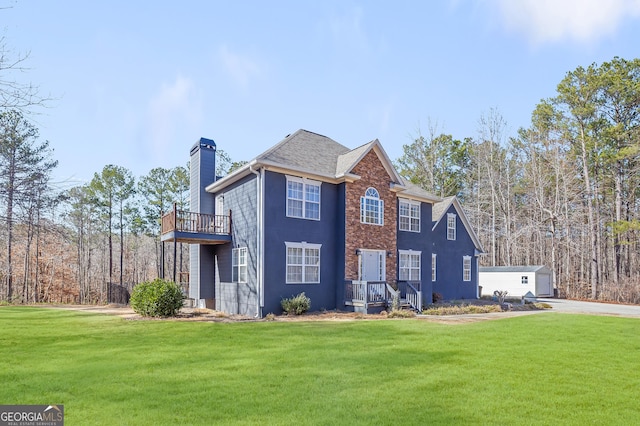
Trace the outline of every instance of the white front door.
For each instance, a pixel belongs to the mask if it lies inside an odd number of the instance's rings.
[[[381,250],[361,250],[361,280],[366,281],[386,281],[386,267],[385,263],[386,259],[386,252]]]

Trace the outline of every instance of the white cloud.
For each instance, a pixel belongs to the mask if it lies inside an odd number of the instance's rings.
[[[541,44],[562,41],[573,41],[581,43],[587,43],[614,34],[625,19],[640,17],[640,0],[492,0],[497,6],[501,13],[506,27],[510,30],[521,32],[534,44]]]
[[[190,79],[178,75],[172,84],[163,84],[156,96],[151,99],[148,106],[150,147],[153,158],[159,162],[164,163],[171,156],[170,147],[177,142],[182,142],[186,134],[191,134],[190,130],[194,130],[202,120],[202,103],[193,83]]]
[[[224,67],[231,77],[232,79],[241,89],[246,90],[248,89],[252,79],[261,77],[264,73],[264,67],[259,65],[257,61],[246,55],[243,55],[236,52],[232,52],[226,45],[222,45],[219,50],[219,55]]]

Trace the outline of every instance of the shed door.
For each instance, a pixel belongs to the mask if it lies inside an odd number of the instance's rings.
[[[537,277],[537,283],[536,296],[551,296],[553,293],[551,287],[551,275],[547,274],[539,274]]]

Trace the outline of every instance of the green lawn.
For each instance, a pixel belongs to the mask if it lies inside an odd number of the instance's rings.
[[[162,321],[127,321],[116,317],[39,308],[1,307],[0,312],[0,404],[64,404],[66,425],[276,424],[635,424],[640,417],[640,404],[637,399],[640,382],[640,320],[548,313],[461,325],[447,325],[418,320],[316,322],[205,323]]]

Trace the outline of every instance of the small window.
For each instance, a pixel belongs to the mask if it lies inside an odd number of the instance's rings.
[[[247,247],[240,247],[232,250],[232,282],[243,283],[247,283]]]
[[[421,281],[421,251],[413,251],[399,250],[399,281]]]
[[[369,224],[382,225],[384,224],[384,201],[380,199],[378,191],[374,188],[371,187],[366,190],[365,195],[361,199],[361,223]]]
[[[521,283],[524,285],[528,284],[528,276],[522,276],[521,279]]]
[[[407,200],[399,200],[399,228],[401,231],[420,232],[420,204],[421,203]]]
[[[432,274],[432,281],[435,282],[437,277],[437,254],[432,254],[432,266],[431,270]]]
[[[287,216],[291,217],[315,220],[320,220],[320,182],[289,176],[287,176]]]
[[[471,256],[464,256],[463,259],[463,281],[471,281]]]
[[[447,216],[447,240],[456,240],[456,214],[448,213]]]
[[[286,246],[286,283],[320,283],[320,244],[311,244],[304,242],[299,243],[285,242]]]

